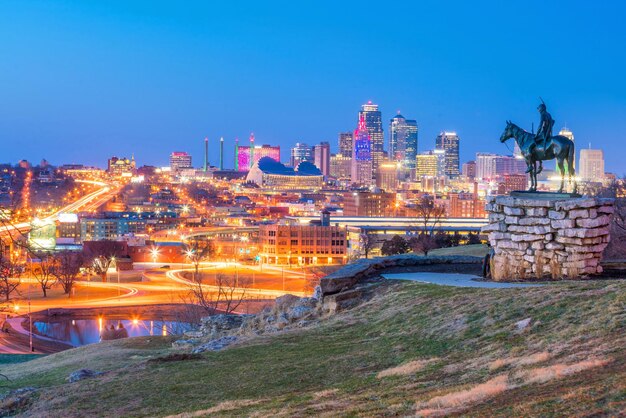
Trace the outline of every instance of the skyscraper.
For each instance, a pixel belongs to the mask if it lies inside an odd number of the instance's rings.
[[[362,105],[361,110],[359,113],[359,125],[361,122],[361,117],[363,117],[366,129],[369,135],[371,147],[372,170],[374,173],[384,158],[384,138],[381,113],[378,108],[378,105],[374,104],[369,100],[367,104]]]
[[[435,148],[438,150],[443,150],[445,153],[445,157],[444,174],[450,178],[456,178],[460,175],[459,158],[459,143],[460,141],[458,135],[454,132],[449,132],[443,131],[437,136]]]
[[[579,170],[581,179],[585,181],[600,182],[604,179],[605,174],[604,169],[604,160],[603,151],[598,149],[580,149]]]
[[[389,157],[392,161],[400,163],[403,169],[410,172],[414,175],[416,165],[416,161],[418,140],[418,128],[416,120],[408,120],[398,113],[395,117],[390,120],[389,139]]]
[[[325,177],[329,176],[330,172],[330,144],[327,142],[321,142],[320,144],[313,147],[313,158],[315,166],[317,166]]]
[[[441,150],[432,150],[418,154],[416,158],[416,178],[429,177],[439,177],[444,175],[445,167],[445,152]]]
[[[354,145],[351,172],[352,183],[360,185],[369,186],[373,184],[373,166],[370,135],[369,134],[366,123],[365,114],[360,113],[358,126],[354,133]]]
[[[338,139],[339,141],[339,154],[344,157],[352,158],[353,144],[353,132],[341,132]]]
[[[291,154],[290,165],[295,168],[299,164],[304,161],[313,161],[312,154],[312,148],[305,143],[297,143],[291,150]]]
[[[477,153],[475,163],[476,163],[475,174],[476,178],[489,181],[503,178],[506,175],[525,174],[526,168],[527,168],[525,160],[516,158],[511,156],[506,156],[490,153]]]

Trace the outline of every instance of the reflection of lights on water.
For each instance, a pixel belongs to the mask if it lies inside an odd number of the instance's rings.
[[[75,320],[72,320],[72,325],[75,326],[76,325]]]
[[[100,317],[98,318],[99,330],[101,333],[103,329],[103,319],[104,318]]]
[[[135,318],[135,319],[132,320],[132,324],[134,325],[138,325],[139,321],[139,320]]]
[[[151,319],[150,324],[150,331],[149,331],[151,336],[155,335],[154,334],[154,323]]]
[[[163,324],[162,327],[162,334],[163,336],[167,336],[167,329],[165,324]]]

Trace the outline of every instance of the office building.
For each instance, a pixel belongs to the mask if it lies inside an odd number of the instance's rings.
[[[360,114],[358,126],[354,133],[354,145],[351,172],[352,183],[355,184],[365,186],[369,186],[373,184],[373,167],[370,136],[366,125],[365,114]]]
[[[605,176],[604,167],[604,160],[603,151],[598,149],[583,149],[580,151],[579,168],[579,173],[582,180],[592,182],[599,182],[603,181]]]
[[[401,168],[401,164],[396,162],[384,162],[380,164],[376,173],[376,186],[381,189],[388,192],[394,192],[397,190],[398,180],[398,173]]]
[[[171,171],[176,173],[183,169],[187,169],[192,168],[192,157],[186,152],[172,152],[170,156],[170,165]]]
[[[416,161],[418,141],[418,128],[416,120],[408,120],[398,113],[390,122],[389,137],[390,135],[389,148],[389,160],[401,163],[401,168],[410,173],[414,173],[416,165]]]
[[[361,110],[359,113],[359,124],[362,118],[369,135],[370,143],[370,148],[372,164],[372,172],[374,173],[384,158],[384,137],[381,112],[379,110],[378,105],[374,104],[370,101],[366,104],[362,105]]]
[[[346,192],[343,201],[344,206],[343,210],[344,216],[373,217],[377,217],[396,216],[395,204],[396,200],[396,194],[378,190],[373,192],[365,191]]]
[[[345,156],[341,154],[333,154],[330,158],[330,176],[336,179],[341,180],[351,180],[351,168],[352,158]]]
[[[527,168],[525,160],[519,159],[512,156],[506,156],[489,153],[476,153],[476,178],[487,181],[502,179],[504,175],[524,174]]]
[[[354,137],[352,132],[343,132],[339,133],[338,142],[339,150],[339,154],[344,157],[352,158],[353,146],[353,141]]]
[[[295,221],[284,220],[275,224],[265,224],[259,226],[259,255],[262,263],[283,265],[334,264],[345,264],[347,260],[347,245],[346,228],[339,226],[331,226],[327,223],[320,222],[315,224],[305,224]]]
[[[261,158],[266,157],[272,158],[276,161],[280,161],[280,146],[264,145],[254,145],[250,146],[242,145],[237,145],[237,171],[244,172],[250,170],[251,166],[258,162]]]
[[[513,191],[522,191],[527,190],[528,186],[528,174],[506,174],[503,176],[503,180],[498,186],[498,194],[509,194]]]
[[[469,161],[465,163],[464,163],[462,167],[462,174],[465,179],[469,180],[473,180],[476,176],[476,162],[474,161]]]
[[[313,162],[312,148],[305,143],[296,143],[294,147],[291,150],[290,165],[294,168],[298,166],[301,162],[306,161]]]
[[[443,150],[445,154],[444,174],[450,178],[456,178],[460,175],[459,144],[460,140],[458,136],[455,132],[450,132],[442,131],[437,137],[435,147],[438,150]]]
[[[431,178],[443,176],[445,171],[445,152],[441,150],[430,150],[417,155],[416,162],[416,178],[420,179],[424,177],[431,177]]]
[[[321,142],[321,143],[313,147],[313,161],[315,166],[318,167],[324,176],[327,177],[330,175],[330,144],[327,142]]]
[[[124,157],[120,158],[114,156],[108,159],[107,173],[113,176],[127,177],[131,177],[135,171],[136,167],[136,163],[133,155],[130,159]]]

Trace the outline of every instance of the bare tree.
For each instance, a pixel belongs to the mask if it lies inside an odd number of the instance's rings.
[[[57,259],[53,255],[46,253],[40,253],[36,255],[39,261],[35,263],[31,262],[30,271],[31,275],[38,283],[43,293],[43,297],[47,297],[47,291],[51,289],[56,282],[56,278],[54,274]]]
[[[89,262],[91,269],[97,274],[101,276],[103,282],[106,282],[107,278],[107,272],[115,258],[124,255],[126,243],[108,240],[103,240],[101,241],[90,241],[83,244],[83,253],[86,262]]]
[[[12,293],[19,293],[18,288],[20,284],[19,278],[24,271],[23,264],[18,261],[20,259],[12,258],[10,253],[9,246],[6,245],[0,240],[0,297],[4,297],[6,302],[10,301]]]
[[[414,253],[423,253],[426,257],[430,251],[439,247],[434,237],[425,233],[420,233],[419,235],[410,239],[408,243],[410,247]]]
[[[219,312],[226,313],[231,313],[235,311],[245,299],[249,285],[249,279],[240,277],[238,281],[232,276],[228,276],[224,274],[217,274],[213,285],[207,284],[203,284],[201,280],[192,282],[188,285],[189,291],[185,301],[191,304],[199,306],[208,314],[212,315]]]
[[[62,287],[65,293],[70,297],[73,286],[79,276],[82,267],[84,263],[84,258],[83,253],[66,250],[58,253],[55,256],[56,261],[54,265],[53,274],[58,282]]]
[[[215,248],[213,241],[205,238],[194,236],[185,241],[184,254],[194,266],[194,274],[193,278],[194,282],[198,283],[201,281],[199,275],[199,266],[201,262],[206,260],[214,254]]]
[[[366,259],[369,258],[369,254],[371,251],[376,246],[377,242],[375,236],[368,231],[360,234],[360,244],[364,255]]]
[[[417,217],[420,219],[417,224],[421,224],[421,233],[427,233],[432,235],[436,226],[438,225],[445,216],[445,207],[436,204],[433,197],[428,195],[423,195],[415,208]]]

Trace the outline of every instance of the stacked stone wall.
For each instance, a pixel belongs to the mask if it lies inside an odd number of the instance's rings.
[[[602,253],[610,240],[609,227],[614,209],[614,200],[599,198],[572,198],[564,200],[554,200],[543,198],[532,199],[507,196],[488,197],[486,208],[489,218],[489,224],[482,228],[482,232],[487,234],[495,253],[492,262],[492,274],[495,280],[551,278],[555,279],[584,277],[603,272],[600,264]]]

